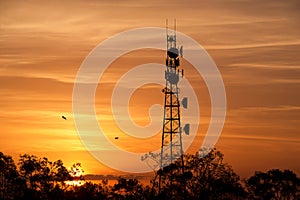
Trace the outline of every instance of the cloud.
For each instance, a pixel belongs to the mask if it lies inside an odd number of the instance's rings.
[[[76,134],[74,124],[67,119],[68,124],[60,119],[60,114],[72,113],[72,92],[74,79],[82,61],[97,44],[118,32],[132,28],[151,26],[165,27],[165,19],[169,17],[169,26],[172,27],[173,18],[177,18],[177,30],[186,33],[200,43],[206,49],[217,64],[224,79],[227,94],[228,110],[227,121],[219,144],[231,146],[235,154],[229,154],[230,158],[239,162],[245,156],[238,152],[243,151],[243,144],[259,144],[265,149],[273,142],[280,144],[271,146],[277,151],[282,151],[280,145],[293,149],[297,148],[299,143],[299,81],[299,68],[300,64],[299,53],[300,40],[299,11],[299,1],[295,0],[285,2],[277,0],[260,1],[256,0],[200,1],[194,0],[187,3],[183,1],[118,1],[63,1],[39,2],[35,1],[1,2],[0,11],[0,79],[1,111],[0,115],[3,132],[0,136],[1,147],[12,152],[27,151],[43,152],[54,157],[61,156],[69,162],[73,159],[77,160],[77,155],[85,162],[90,163],[85,169],[97,171],[98,163],[87,153],[81,153],[82,147]],[[114,124],[110,119],[110,113],[107,108],[110,102],[109,97],[103,98],[114,85],[117,79],[128,70],[128,66],[132,66],[150,61],[147,56],[155,55],[159,62],[164,63],[164,54],[149,52],[146,56],[136,53],[115,62],[115,68],[107,71],[101,87],[96,95],[98,118],[107,122],[107,131],[110,137],[120,132],[117,127],[109,128]],[[209,109],[209,95],[205,89],[205,84],[187,66],[183,66],[188,78],[200,88],[198,97],[206,103],[201,112]],[[135,144],[137,141],[125,136],[124,140],[118,141],[122,148],[138,151]],[[253,153],[252,163],[261,163],[258,157],[262,154],[250,148],[248,152]],[[154,138],[145,144],[145,140],[138,144],[146,149],[158,141]],[[264,160],[277,159],[285,153],[274,156],[264,154]],[[145,122],[147,115],[135,116]],[[207,111],[204,120],[208,122]],[[134,60],[140,55],[140,61]],[[288,166],[282,162],[279,166]],[[144,105],[134,107],[138,109]]]
[[[285,41],[277,42],[261,43],[253,44],[235,45],[230,45],[212,46],[207,46],[206,44],[206,49],[210,50],[211,49],[223,50],[238,49],[244,49],[257,48],[272,47],[276,47],[292,45],[300,45],[300,40],[297,40],[293,41]]]

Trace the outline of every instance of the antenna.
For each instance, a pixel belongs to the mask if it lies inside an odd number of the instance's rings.
[[[169,38],[168,33],[168,19],[166,19],[166,35],[167,43],[167,47],[166,47],[168,50],[168,41],[169,40],[168,36]]]
[[[176,46],[176,17],[174,20],[174,30],[175,44],[175,48]]]
[[[166,19],[166,35],[168,38],[168,19]]]

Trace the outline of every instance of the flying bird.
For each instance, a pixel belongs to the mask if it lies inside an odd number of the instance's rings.
[[[120,137],[115,137],[115,140],[118,140],[119,138]]]
[[[62,119],[66,120],[68,119],[64,116],[62,116]]]

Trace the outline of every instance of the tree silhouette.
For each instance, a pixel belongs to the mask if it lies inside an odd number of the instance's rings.
[[[53,197],[61,194],[62,190],[66,189],[65,181],[72,180],[70,173],[63,164],[62,160],[58,160],[54,162],[49,161],[47,158],[38,158],[33,155],[24,154],[20,156],[19,165],[20,176],[25,180],[28,187],[25,192],[26,192],[26,196],[32,197],[30,198],[35,199],[46,199],[49,197]]]
[[[241,184],[239,176],[235,174],[231,166],[223,162],[223,154],[215,149],[212,149],[205,157],[201,157],[198,153],[194,155],[188,154],[184,156],[185,168],[185,173],[182,175],[179,173],[181,169],[180,160],[158,172],[162,177],[162,187],[160,195],[159,193],[159,198],[194,199],[239,199],[245,197],[246,194]],[[184,188],[184,182],[186,186]]]
[[[81,166],[81,163],[77,163],[73,164],[70,170],[70,173],[73,180],[79,181],[84,179],[82,175],[83,175],[84,171]]]
[[[90,200],[103,199],[107,199],[109,195],[108,195],[110,190],[106,184],[95,184],[91,182],[86,182],[84,185],[80,186],[75,186],[71,189],[67,191],[66,192],[66,199],[75,200],[79,200],[86,199]]]
[[[224,155],[219,151],[213,148],[206,156],[202,158],[198,153],[195,155],[188,155],[186,169],[192,172],[193,176],[187,183],[191,191],[192,196],[201,198],[202,199],[207,199],[211,198],[216,199],[237,199],[245,197],[245,192],[241,184],[240,177],[233,171],[232,167],[228,164],[223,162]]]
[[[274,169],[267,172],[257,172],[242,183],[239,176],[234,172],[231,166],[223,162],[224,155],[219,151],[213,149],[210,151],[205,151],[205,157],[199,153],[194,155],[188,154],[184,155],[185,173],[181,175],[181,162],[177,161],[157,172],[161,177],[161,187],[158,189],[158,178],[153,179],[149,185],[144,186],[136,179],[127,179],[120,177],[115,185],[108,185],[108,181],[104,180],[98,184],[86,181],[84,185],[80,186],[73,185],[67,185],[66,181],[77,180],[81,180],[83,171],[80,164],[76,162],[68,171],[61,160],[52,162],[45,158],[39,158],[33,155],[26,154],[21,155],[18,163],[19,169],[16,166],[11,156],[7,156],[0,152],[0,199],[28,199],[33,200],[37,199],[74,200],[88,199],[92,200],[101,199],[128,199],[132,200],[137,199],[222,199],[244,199],[271,200],[284,199],[293,200],[300,199],[300,181],[296,174],[289,170],[282,171],[278,169]]]
[[[25,187],[25,182],[23,181],[19,178],[19,174],[17,170],[17,168],[11,156],[4,155],[1,151],[0,153],[0,199],[10,199],[15,196],[16,197],[22,196],[21,191],[20,189]]]
[[[144,193],[143,189],[142,184],[139,183],[137,179],[129,179],[127,180],[124,178],[119,177],[118,181],[112,188],[112,198],[115,199],[144,199]]]
[[[279,200],[284,199],[293,200],[300,199],[300,179],[296,175],[296,174],[289,170],[282,171],[278,169],[272,169],[265,173],[263,172],[255,172],[255,175],[251,176],[246,182],[249,192],[249,197],[252,199],[272,200],[270,199]]]

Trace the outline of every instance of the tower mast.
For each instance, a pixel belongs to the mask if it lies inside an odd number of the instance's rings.
[[[165,87],[162,91],[164,94],[164,113],[162,133],[162,138],[160,158],[160,170],[162,170],[169,165],[180,158],[181,170],[182,176],[184,173],[183,148],[182,147],[182,133],[180,113],[179,89],[178,85],[180,77],[180,74],[183,75],[183,70],[179,70],[180,64],[179,53],[181,54],[182,50],[182,46],[179,50],[176,46],[176,20],[174,20],[174,30],[173,34],[169,34],[168,27],[168,21],[166,21],[167,46],[166,57],[166,63],[165,76],[166,82]],[[159,177],[159,190],[160,190],[163,177],[160,172]],[[171,175],[171,185],[172,183],[172,173]]]

